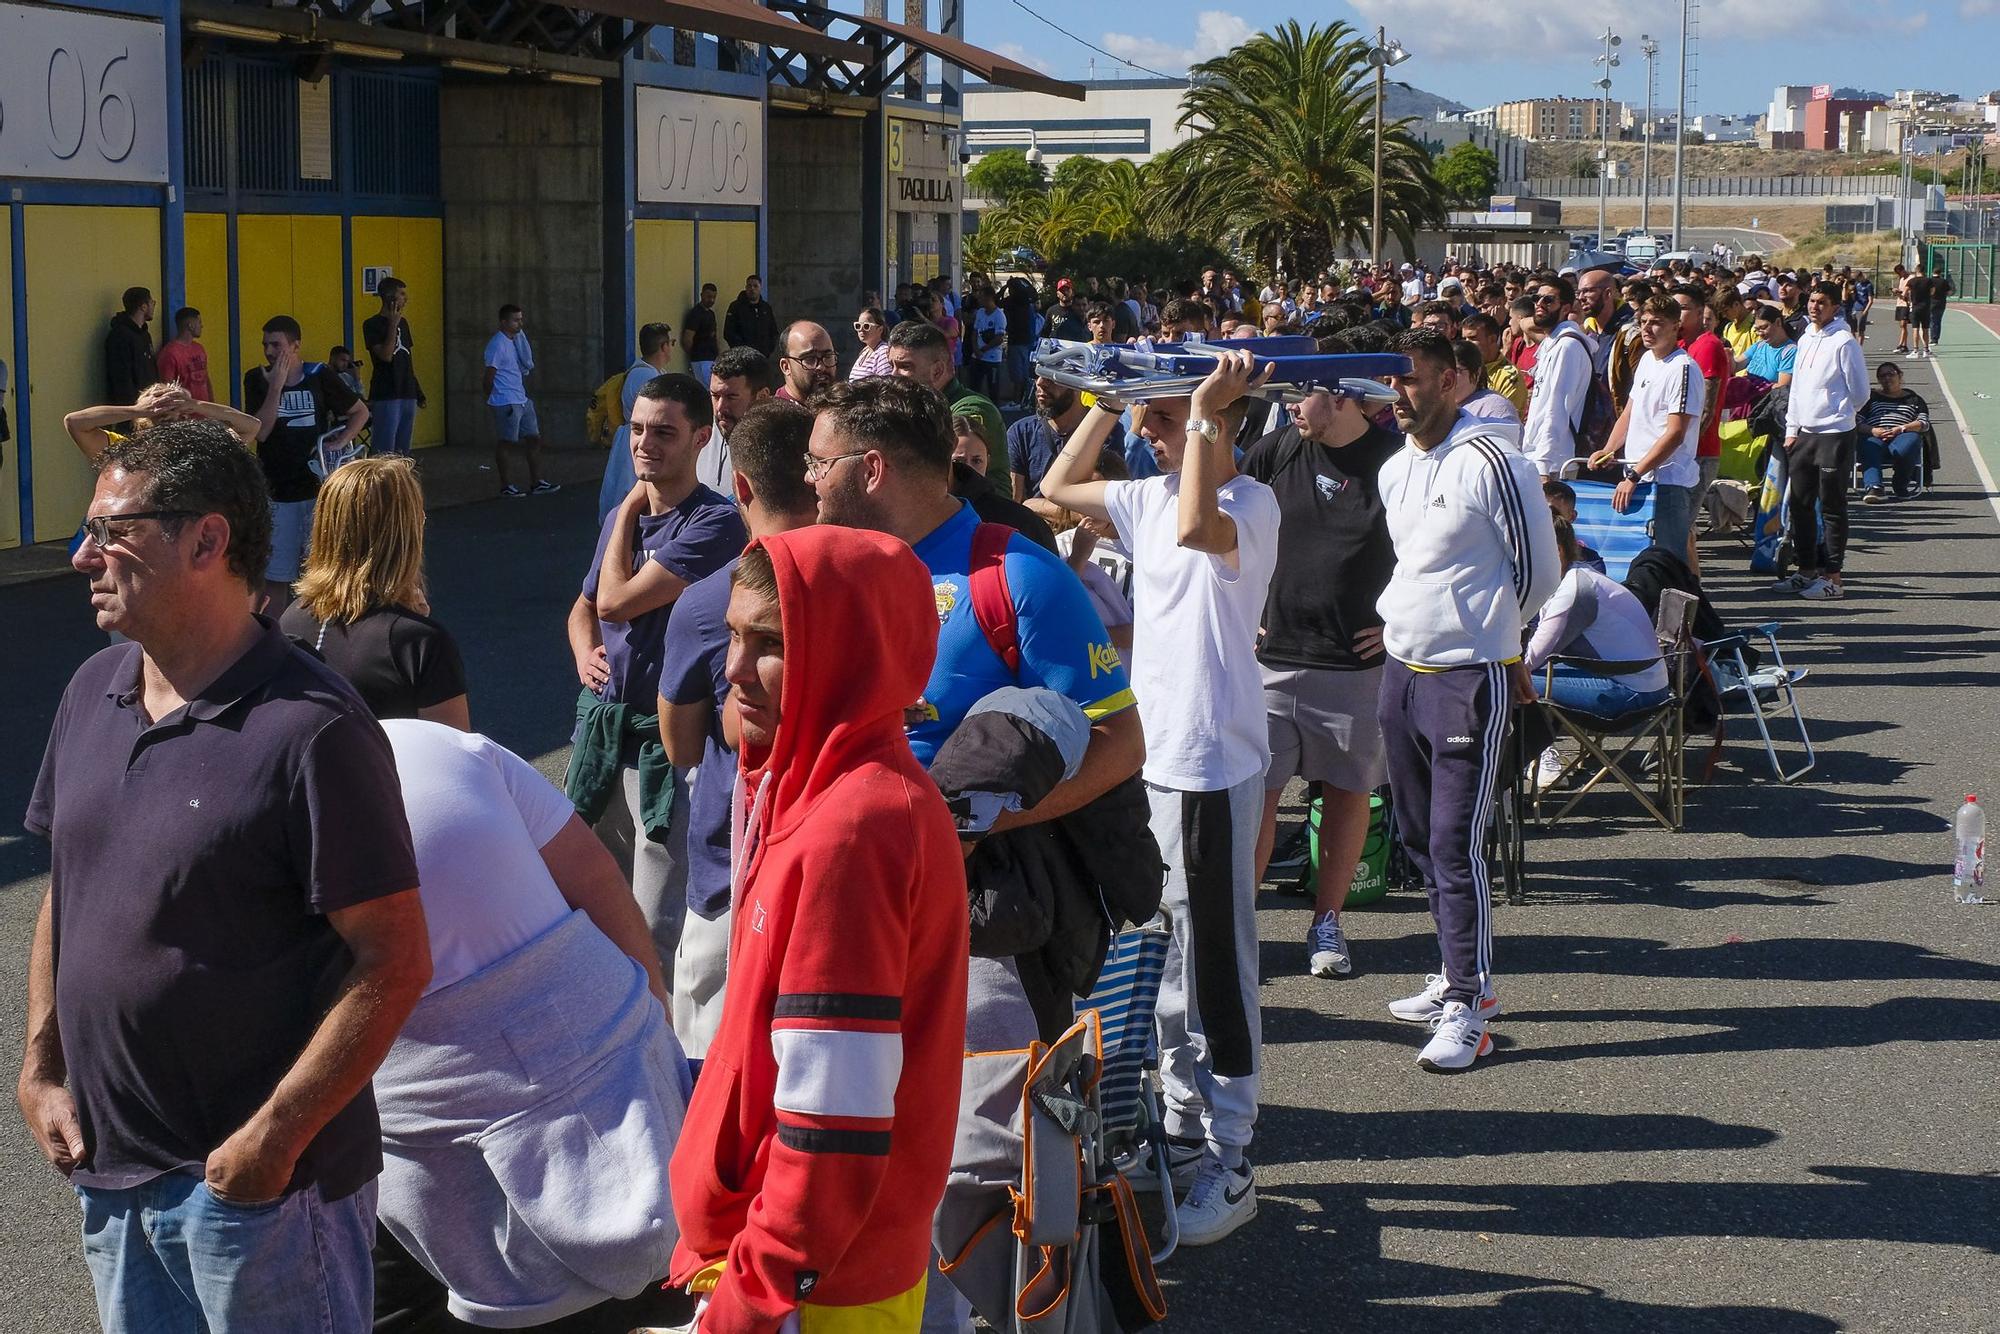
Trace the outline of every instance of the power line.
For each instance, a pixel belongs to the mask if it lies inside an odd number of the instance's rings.
[[[1025,13],[1074,41],[1116,62],[1157,78],[1170,79],[1174,77],[1112,53],[1090,42],[1031,9],[1020,0],[1012,0],[1013,4]]]

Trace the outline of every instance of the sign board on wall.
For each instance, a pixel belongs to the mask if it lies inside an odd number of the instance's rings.
[[[316,81],[301,79],[297,81],[298,105],[298,173],[301,180],[333,180],[333,142],[330,79],[323,77]]]
[[[164,36],[159,23],[0,3],[0,176],[164,183],[168,178]]]
[[[959,199],[960,169],[946,125],[900,117],[888,117],[886,124],[890,209],[921,212],[953,211]]]
[[[763,202],[764,166],[763,104],[755,100],[699,94],[659,88],[636,87],[636,195],[640,202],[727,205],[758,205]]]

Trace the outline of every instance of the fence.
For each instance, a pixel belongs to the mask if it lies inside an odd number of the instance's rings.
[[[1683,196],[1688,199],[1723,198],[1789,198],[1812,199],[1831,197],[1858,198],[1897,193],[1898,176],[1845,175],[1841,176],[1725,176],[1684,178]],[[1600,183],[1594,175],[1548,178],[1531,178],[1519,183],[1517,193],[1546,198],[1597,198]],[[1645,182],[1635,177],[1623,177],[1608,181],[1607,196],[1616,199],[1639,199]],[[1669,199],[1672,193],[1671,177],[1653,177],[1650,193],[1654,200]]]
[[[1996,299],[1996,269],[2000,269],[2000,244],[1931,244],[1924,246],[1926,272],[1948,274],[1954,285],[1953,301],[1993,303]]]

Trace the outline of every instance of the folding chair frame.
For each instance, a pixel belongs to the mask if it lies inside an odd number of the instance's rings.
[[[1736,634],[1703,645],[1712,665],[1723,668],[1716,673],[1717,693],[1725,718],[1729,717],[1731,696],[1742,695],[1774,774],[1781,783],[1792,784],[1816,767],[1816,757],[1794,687],[1808,675],[1807,669],[1794,671],[1784,663],[1777,639],[1778,622],[1765,622],[1746,634]],[[1764,695],[1772,695],[1776,717],[1789,711],[1806,755],[1804,764],[1787,773],[1768,723]],[[1750,633],[1767,641],[1772,664],[1767,684],[1760,685],[1744,654]]]

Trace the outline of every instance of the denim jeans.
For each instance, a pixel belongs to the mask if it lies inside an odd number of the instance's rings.
[[[290,1192],[273,1203],[247,1206],[223,1202],[193,1173],[170,1173],[127,1189],[76,1188],[81,1201],[83,1245],[105,1334],[366,1334],[372,1326],[374,1281],[370,1253],[375,1231],[375,1183],[329,1204],[314,1186]]]
[[[1024,400],[1033,388],[1033,358],[1036,344],[1030,343],[1013,343],[1008,346],[1006,363],[1008,368],[1009,392]]]
[[[1656,706],[1665,700],[1669,692],[1664,688],[1639,692],[1618,678],[1599,675],[1570,664],[1554,663],[1552,679],[1546,681],[1537,673],[1536,684],[1549,702],[1561,708],[1609,720],[1639,709]]]
[[[1655,484],[1654,489],[1653,544],[1666,549],[1684,559],[1694,522],[1693,504],[1696,491],[1695,487]]]
[[[1895,491],[1901,495],[1913,487],[1922,443],[1921,433],[1906,430],[1885,441],[1865,429],[1857,436],[1857,450],[1865,486],[1872,489],[1881,485],[1884,464],[1891,465]]]
[[[408,456],[411,451],[412,432],[418,411],[416,399],[385,399],[370,403],[371,452],[375,454]]]

